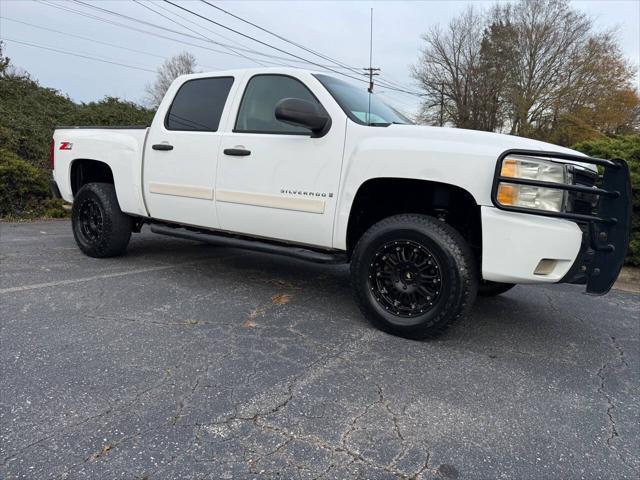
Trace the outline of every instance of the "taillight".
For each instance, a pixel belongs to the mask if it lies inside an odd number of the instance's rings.
[[[54,157],[55,145],[55,141],[52,137],[50,144],[49,155],[49,165],[52,170],[55,168],[55,161]]]

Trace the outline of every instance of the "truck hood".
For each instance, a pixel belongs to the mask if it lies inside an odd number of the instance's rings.
[[[468,145],[480,147],[484,151],[488,150],[494,152],[496,157],[507,149],[522,149],[548,151],[579,155],[584,155],[574,150],[549,143],[517,136],[482,131],[454,128],[411,125],[401,125],[393,124],[385,128],[391,136],[433,140],[435,142],[451,142],[460,146]]]

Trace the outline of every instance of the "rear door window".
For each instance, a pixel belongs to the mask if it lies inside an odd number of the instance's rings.
[[[214,132],[218,130],[220,120],[229,92],[234,80],[232,77],[219,77],[215,78],[204,78],[188,80],[181,86],[176,94],[165,119],[165,126],[168,130],[189,131],[201,131]]]

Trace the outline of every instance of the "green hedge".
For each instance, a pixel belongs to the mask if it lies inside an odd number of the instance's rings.
[[[27,74],[1,70],[5,63],[0,42],[0,219],[14,219],[65,216],[66,212],[61,206],[63,202],[50,198],[48,180],[50,173],[48,166],[48,154],[51,139],[55,125],[116,125],[149,124],[154,112],[134,103],[110,97],[94,102],[78,104],[54,89],[43,87]]]
[[[8,219],[44,217],[66,217],[66,212],[62,207],[63,202],[50,198],[48,179],[48,171],[30,164],[5,148],[0,148],[0,217]]]
[[[640,135],[629,135],[612,138],[605,138],[580,142],[573,147],[573,148],[591,156],[602,158],[621,158],[626,160],[630,166],[633,195],[632,232],[630,244],[626,262],[629,265],[640,266]]]

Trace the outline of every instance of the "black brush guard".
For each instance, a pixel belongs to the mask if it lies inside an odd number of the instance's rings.
[[[606,294],[612,287],[623,265],[630,239],[631,225],[632,199],[629,169],[627,163],[621,159],[608,160],[555,152],[513,149],[503,152],[498,159],[492,190],[492,202],[498,208],[504,210],[571,220],[576,222],[583,232],[582,246],[576,260],[561,282],[579,284],[586,284],[586,293],[597,295]],[[503,160],[510,155],[525,156],[554,161],[556,159],[572,162],[595,165],[602,168],[603,174],[597,177],[597,183],[592,186],[575,184],[562,184],[501,176]],[[591,211],[578,213],[573,211],[556,212],[502,205],[497,200],[498,186],[500,182],[564,190],[570,195],[594,196],[595,201]]]

